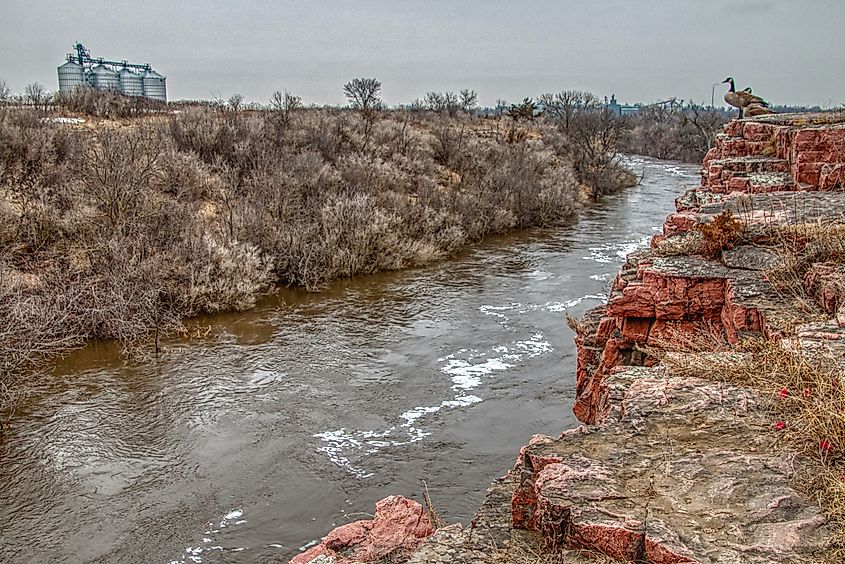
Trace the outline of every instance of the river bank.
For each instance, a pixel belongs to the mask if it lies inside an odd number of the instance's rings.
[[[423,478],[445,518],[467,522],[480,504],[490,477],[500,473],[532,432],[553,433],[576,422],[561,402],[574,400],[575,351],[571,333],[563,324],[564,309],[578,315],[600,302],[625,254],[642,246],[660,229],[659,218],[682,189],[697,183],[696,167],[636,158],[627,163],[644,182],[583,209],[578,223],[493,237],[449,259],[421,268],[341,280],[320,294],[285,290],[260,300],[252,311],[201,318],[201,337],[162,340],[162,353],[152,362],[125,364],[117,347],[92,344],[59,361],[55,375],[38,387],[18,412],[13,432],[1,446],[0,473],[10,477],[4,490],[9,501],[0,512],[6,560],[188,561],[188,547],[205,561],[263,561],[294,556],[304,544],[323,535],[329,525],[355,519],[388,493],[418,494]],[[455,398],[482,399],[467,406]],[[562,380],[559,367],[572,367]]]
[[[579,151],[552,124],[396,111],[365,118],[352,110],[242,111],[197,106],[120,120],[87,119],[66,123],[35,110],[0,107],[0,382],[0,409],[7,417],[28,374],[45,360],[94,340],[118,340],[130,354],[155,351],[162,336],[184,330],[183,319],[207,313],[249,310],[258,298],[279,285],[317,290],[336,280],[369,273],[416,267],[440,260],[489,236],[525,228],[560,225],[573,219],[584,202],[633,184],[636,178],[610,160],[595,163],[575,158]]]
[[[485,502],[469,527],[441,527],[428,541],[410,536],[392,549],[384,514],[376,515],[377,528],[349,537],[350,529],[337,529],[320,545],[293,559],[297,564],[329,556],[332,562],[375,561],[388,555],[410,562],[517,562],[516,551],[527,542],[564,561],[577,561],[591,554],[627,561],[673,562],[840,562],[843,549],[843,399],[843,302],[841,235],[845,162],[845,117],[830,114],[773,116],[731,122],[705,159],[700,187],[683,195],[649,250],[633,253],[615,278],[607,303],[572,325],[578,335],[576,416],[586,424],[555,437],[538,435],[519,451],[514,469],[490,486]],[[408,516],[397,515],[399,532]]]

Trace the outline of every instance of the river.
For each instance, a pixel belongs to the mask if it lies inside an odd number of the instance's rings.
[[[59,361],[55,375],[39,380],[32,395],[21,405],[0,449],[0,562],[262,562],[287,559],[336,525],[367,516],[376,500],[393,493],[420,498],[421,479],[428,483],[434,505],[447,520],[467,522],[480,503],[487,485],[511,466],[519,448],[535,433],[555,434],[577,424],[572,414],[575,363],[573,337],[565,322],[565,311],[577,316],[604,300],[613,275],[628,252],[647,245],[682,190],[698,183],[698,166],[630,157],[630,167],[644,174],[642,184],[587,208],[573,225],[491,238],[453,258],[425,268],[367,276],[337,283],[319,295],[285,290],[264,299],[250,312],[210,316],[194,322],[192,336],[168,341],[159,357],[127,364],[114,344],[95,343]]]

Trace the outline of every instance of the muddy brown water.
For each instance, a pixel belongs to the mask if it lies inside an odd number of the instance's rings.
[[[648,243],[684,186],[696,185],[698,167],[631,157],[630,166],[645,173],[642,184],[586,210],[574,225],[551,230],[537,230],[491,239],[453,258],[422,269],[363,277],[339,283],[320,295],[285,291],[262,300],[253,311],[202,318],[207,335],[167,343],[159,359],[127,365],[112,344],[93,344],[60,362],[55,376],[43,380],[20,410],[0,449],[0,562],[282,562],[338,524],[366,516],[377,499],[393,493],[420,498],[420,480],[427,480],[435,507],[450,521],[467,521],[480,504],[487,484],[510,467],[518,450],[535,433],[555,434],[577,423],[570,412],[574,393],[574,344],[563,314],[577,315],[601,302],[625,254]]]

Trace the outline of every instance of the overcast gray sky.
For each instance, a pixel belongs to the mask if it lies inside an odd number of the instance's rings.
[[[93,56],[149,63],[167,77],[169,99],[227,97],[238,91],[251,101],[266,102],[275,89],[288,89],[308,103],[343,103],[342,84],[356,76],[379,77],[387,104],[407,103],[431,90],[476,89],[483,105],[492,105],[497,98],[510,100],[568,89],[586,89],[602,96],[615,93],[621,101],[652,101],[674,97],[709,103],[713,84],[732,74],[741,88],[748,85],[775,104],[816,104],[826,107],[845,104],[845,0],[642,0],[509,2],[493,0],[240,1],[147,0],[136,2],[106,1],[0,0],[0,75],[16,93],[33,81],[53,90],[57,88],[56,68],[77,40],[88,46]],[[720,83],[716,89],[718,101],[725,88]]]

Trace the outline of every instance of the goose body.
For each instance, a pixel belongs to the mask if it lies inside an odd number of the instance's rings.
[[[770,109],[762,105],[754,103],[756,104],[751,104],[741,109],[743,117],[752,117],[761,115],[765,115],[775,113]]]
[[[740,109],[740,118],[745,115],[745,108],[755,106],[754,112],[758,112],[762,109],[766,109],[769,105],[767,101],[751,92],[751,88],[747,88],[741,91],[736,91],[734,79],[728,76],[723,83],[729,83],[729,90],[724,96],[725,102],[734,107]],[[765,111],[761,113],[771,113],[771,111]],[[760,113],[756,113],[752,115],[760,115]]]

